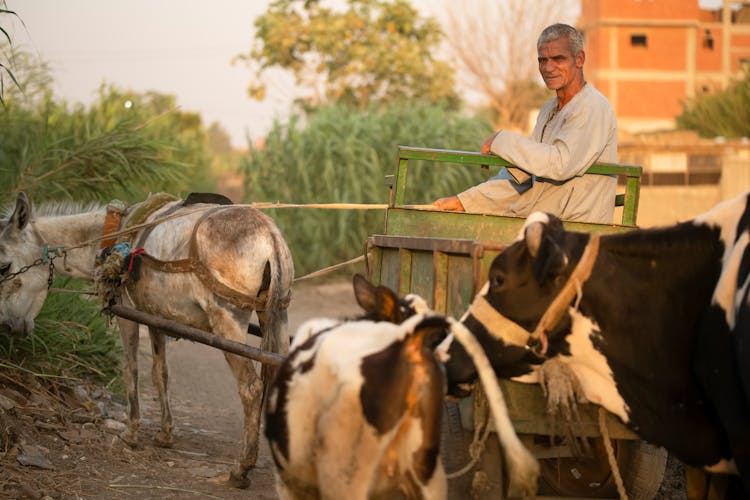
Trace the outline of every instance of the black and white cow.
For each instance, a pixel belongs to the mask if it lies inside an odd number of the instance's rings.
[[[748,295],[750,284],[750,192],[725,202],[688,222],[671,226],[602,236],[566,231],[559,219],[544,213],[531,214],[518,238],[493,260],[488,281],[461,322],[476,335],[498,376],[533,382],[539,366],[552,357],[567,364],[578,378],[589,401],[599,404],[618,416],[643,439],[666,448],[684,462],[713,472],[738,473],[750,494],[750,306]],[[463,397],[477,376],[461,345],[450,344],[447,371],[449,395]],[[578,267],[587,246],[599,240],[588,278],[584,276],[564,302],[561,314],[541,331],[538,326],[548,308]]]

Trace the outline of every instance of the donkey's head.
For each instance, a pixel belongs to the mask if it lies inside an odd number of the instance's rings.
[[[32,265],[41,255],[40,248],[42,244],[35,232],[31,223],[31,204],[26,194],[22,192],[17,197],[15,208],[9,219],[0,220],[0,333],[7,332],[16,335],[25,336],[33,331],[35,318],[41,309],[47,294],[47,283],[49,271],[46,265]]]

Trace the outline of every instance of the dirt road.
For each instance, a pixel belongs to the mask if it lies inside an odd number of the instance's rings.
[[[275,500],[273,466],[265,440],[261,439],[261,449],[257,466],[251,473],[251,487],[246,490],[231,489],[223,483],[240,448],[242,413],[235,383],[221,352],[211,347],[187,341],[168,341],[167,354],[170,371],[170,392],[174,423],[174,447],[170,449],[154,447],[151,440],[159,428],[159,401],[150,378],[151,356],[147,333],[142,331],[139,358],[141,398],[141,449],[130,449],[117,436],[126,418],[125,401],[99,389],[79,386],[70,394],[45,394],[43,390],[34,390],[34,377],[17,382],[15,389],[0,380],[0,474],[0,498],[17,499],[182,499],[203,498]],[[322,316],[343,317],[359,313],[349,282],[318,284],[295,285],[289,311],[290,331],[309,318]],[[78,400],[80,404],[59,404],[70,399]]]
[[[125,404],[105,391],[81,387],[74,391],[88,413],[55,408],[51,400],[39,401],[32,397],[23,402],[18,394],[0,384],[0,428],[0,442],[15,442],[14,447],[4,450],[0,446],[0,498],[71,499],[184,499],[205,498],[275,500],[273,465],[265,440],[261,439],[260,458],[250,476],[251,486],[246,491],[229,488],[223,483],[239,450],[241,434],[242,414],[234,380],[220,351],[204,345],[185,341],[169,341],[167,355],[170,371],[170,391],[174,422],[174,447],[170,449],[154,447],[151,440],[158,430],[160,417],[159,402],[150,377],[151,359],[148,337],[144,330],[141,340],[139,360],[142,416],[141,437],[142,449],[132,450],[116,436],[125,420]],[[323,284],[303,284],[295,287],[289,313],[291,332],[304,321],[313,317],[346,317],[359,313],[349,281]],[[666,481],[657,499],[685,498],[680,479],[675,475],[673,487]],[[464,498],[463,494],[451,497]]]

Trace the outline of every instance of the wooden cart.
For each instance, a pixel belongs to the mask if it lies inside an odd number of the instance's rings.
[[[413,208],[406,198],[410,162],[421,160],[434,162],[434,169],[496,167],[510,165],[501,158],[474,152],[429,149],[399,146],[395,173],[387,179],[390,190],[384,233],[372,235],[366,244],[371,252],[368,269],[369,277],[373,282],[389,286],[401,294],[416,293],[426,298],[436,311],[459,317],[465,312],[475,294],[485,281],[492,260],[506,243],[513,241],[525,220],[521,218],[437,211]],[[588,457],[576,457],[568,447],[560,446],[555,437],[555,422],[546,413],[546,401],[539,386],[502,380],[502,386],[516,430],[540,460],[541,469],[540,494],[561,497],[617,497],[617,492],[602,444],[598,415],[598,406],[587,404],[580,408],[581,419],[573,427],[576,436],[591,438],[593,453]],[[662,481],[666,460],[666,451],[643,443],[615,417],[608,413],[607,429],[614,442],[618,463],[631,498],[652,498]],[[565,222],[566,229],[589,232],[612,233],[636,228],[641,171],[641,166],[620,164],[596,164],[589,169],[589,173],[618,176],[617,212],[622,223],[610,225]],[[468,401],[457,407],[447,406],[448,433],[459,435],[458,442],[467,446],[473,424],[471,417],[472,402]],[[507,493],[503,487],[501,463],[497,449],[485,452],[483,461],[490,487],[479,497],[496,498]],[[444,453],[449,473],[469,459],[466,450],[458,450],[452,443]],[[465,499],[474,472],[451,482],[452,497]],[[453,444],[456,436],[449,436]]]

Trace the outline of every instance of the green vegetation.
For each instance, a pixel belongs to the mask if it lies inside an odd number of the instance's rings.
[[[213,191],[215,182],[211,168],[213,163],[223,166],[221,153],[214,160],[212,147],[226,146],[226,133],[216,126],[206,130],[198,113],[178,111],[174,97],[153,93],[140,94],[121,91],[111,86],[102,86],[94,103],[89,106],[78,104],[71,106],[53,96],[51,89],[52,79],[47,65],[24,52],[13,52],[14,72],[19,86],[4,88],[4,107],[0,108],[0,204],[7,207],[14,201],[17,191],[25,190],[35,203],[52,200],[99,201],[120,198],[130,202],[140,201],[150,192],[165,191],[183,196],[191,191]],[[51,292],[37,320],[34,335],[20,341],[0,334],[0,368],[18,367],[42,375],[92,379],[109,384],[116,380],[120,369],[119,338],[108,329],[101,312],[101,304],[89,296]],[[72,290],[90,289],[90,284],[58,277],[54,287]]]
[[[266,13],[255,20],[255,44],[251,51],[236,58],[256,69],[256,75],[248,90],[252,97],[263,101],[267,92],[262,73],[271,68],[280,68],[292,71],[300,87],[310,89],[314,93],[303,99],[305,105],[314,108],[327,102],[344,103],[365,111],[373,104],[384,106],[405,101],[449,104],[454,107],[459,103],[454,88],[454,69],[447,63],[434,59],[432,55],[443,37],[438,23],[432,18],[420,18],[417,11],[405,0],[348,0],[346,9],[325,8],[322,2],[314,0],[274,0]]]
[[[37,203],[50,200],[105,201],[117,197],[129,202],[142,200],[148,192],[164,191],[184,196],[190,191],[216,191],[217,175],[235,174],[239,162],[244,180],[244,201],[276,201],[288,203],[387,203],[388,193],[383,177],[393,172],[397,145],[475,150],[492,129],[486,119],[458,113],[460,102],[453,89],[454,70],[431,56],[442,36],[434,20],[422,20],[405,0],[349,0],[343,12],[325,9],[316,1],[278,0],[256,21],[258,46],[240,59],[257,66],[259,76],[266,70],[278,66],[293,71],[300,83],[319,92],[305,99],[301,111],[284,124],[276,121],[262,149],[251,149],[243,159],[231,149],[226,133],[215,123],[206,129],[199,114],[179,110],[174,97],[155,93],[134,93],[103,84],[93,105],[69,104],[54,97],[48,65],[24,53],[2,48],[12,55],[16,86],[5,88],[0,116],[0,204],[7,206],[22,189]],[[92,378],[111,385],[119,370],[119,339],[107,328],[99,302],[86,295],[51,293],[37,321],[34,335],[23,340],[0,337],[0,368],[13,367],[47,375]],[[383,211],[296,209],[268,210],[281,228],[293,252],[298,276],[361,255],[366,236],[382,231]],[[489,172],[422,164],[412,166],[410,200],[425,204],[480,182]],[[53,286],[70,290],[87,288],[89,284],[59,278]],[[256,98],[262,95],[262,87],[255,87]]]
[[[686,103],[682,114],[678,116],[676,120],[678,128],[694,130],[704,137],[710,137],[722,136],[730,138],[750,137],[750,72],[746,71],[742,79],[737,81],[723,91],[695,98]]]
[[[437,106],[392,107],[382,110],[358,111],[343,105],[329,105],[308,116],[306,125],[300,116],[293,117],[286,126],[277,122],[268,136],[264,150],[251,150],[245,168],[247,201],[277,201],[289,203],[387,203],[388,191],[384,183],[384,176],[393,173],[397,145],[406,145],[453,149],[477,150],[481,140],[492,132],[489,124],[482,119],[468,117]],[[296,274],[300,275],[362,255],[367,235],[382,232],[383,211],[295,209],[277,209],[268,211],[282,230],[295,258]],[[416,203],[429,203],[438,197],[451,195],[484,179],[481,171],[462,168],[441,168],[438,172],[432,163],[416,165],[410,175],[415,191],[408,196]]]
[[[92,296],[70,293],[51,293],[40,315],[36,318],[34,334],[22,339],[0,334],[0,369],[12,368],[47,376],[70,378],[84,378],[119,389],[120,355],[119,336],[106,326],[106,320],[100,311],[102,305]],[[55,286],[70,291],[83,291],[87,284],[68,278],[57,278]]]

